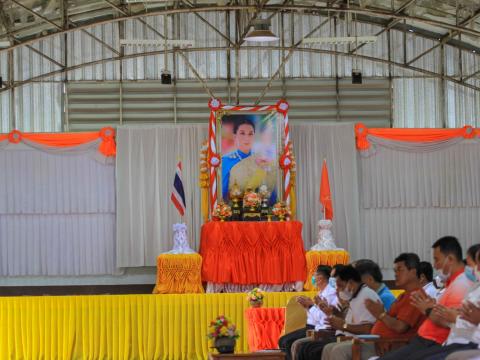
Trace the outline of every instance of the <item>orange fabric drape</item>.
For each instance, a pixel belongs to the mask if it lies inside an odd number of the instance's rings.
[[[153,291],[154,294],[171,294],[194,293],[203,293],[204,291],[201,281],[201,269],[202,259],[200,255],[195,253],[196,254],[162,254],[157,257],[157,276],[156,285]]]
[[[315,289],[311,281],[312,277],[316,273],[316,268],[320,265],[326,265],[333,266],[337,264],[347,265],[349,262],[350,257],[348,252],[344,250],[326,250],[322,251],[308,251],[306,255],[307,277],[304,284],[304,289],[307,291],[314,291]]]
[[[302,236],[302,223],[297,221],[277,222],[219,222],[213,221],[202,225],[200,251],[203,259],[202,272],[202,280],[217,283],[252,284],[280,284],[288,282],[304,281],[306,275],[305,258]]]
[[[268,349],[278,349],[278,341],[283,331],[285,319],[285,308],[250,308],[245,311],[245,316],[248,329],[247,334],[247,338],[249,349],[252,352]]]
[[[370,146],[367,137],[369,135],[391,140],[410,142],[430,142],[446,140],[457,137],[472,138],[476,136],[480,136],[480,129],[475,129],[470,126],[465,126],[461,128],[453,129],[416,128],[367,128],[363,123],[357,123],[355,126],[355,132],[357,143],[357,148],[360,150],[367,150]]]
[[[99,146],[99,152],[108,157],[116,155],[115,130],[109,126],[96,132],[61,133],[24,133],[17,130],[13,130],[8,134],[0,134],[0,141],[5,141],[7,140],[13,143],[18,143],[24,139],[50,147],[73,147],[97,140],[97,139],[101,138],[102,141]]]

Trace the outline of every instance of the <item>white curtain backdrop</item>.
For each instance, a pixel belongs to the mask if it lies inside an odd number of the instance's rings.
[[[298,217],[304,224],[303,236],[307,250],[316,242],[318,230],[317,223],[321,219],[322,213],[319,197],[321,172],[324,158],[326,159],[329,175],[329,180],[332,193],[334,216],[333,225],[333,231],[337,246],[348,249],[354,257],[360,244],[359,206],[358,187],[357,152],[355,146],[353,124],[330,125],[308,124],[294,124],[291,128],[291,137],[297,162],[297,183]]]
[[[409,147],[404,143],[401,148],[393,141],[384,140],[375,142],[376,150],[370,157],[361,157],[361,212],[365,238],[360,256],[377,260],[382,267],[390,268],[395,256],[404,251],[415,252],[423,259],[431,261],[431,244],[441,236],[452,235],[458,237],[465,251],[468,246],[480,242],[480,164],[480,142],[476,140],[451,141],[431,143],[428,148],[421,148],[413,144]]]
[[[172,224],[181,220],[170,200],[176,161],[180,156],[183,162],[183,175],[187,206],[185,221],[188,226],[190,246],[197,251],[199,247],[201,222],[200,205],[200,190],[198,185],[199,165],[199,150],[203,141],[207,139],[208,130],[206,125],[162,125],[149,127],[124,126],[117,129],[117,267],[154,266],[158,255],[172,248]],[[352,124],[339,125],[298,124],[291,126],[291,136],[294,146],[298,169],[297,185],[298,217],[304,224],[304,238],[307,249],[315,242],[317,231],[316,224],[321,215],[319,200],[319,188],[320,174],[323,158],[327,159],[334,202],[335,220],[334,232],[338,245],[354,251],[359,243],[359,206],[357,182],[357,165],[353,126]]]
[[[50,275],[54,276],[112,274],[116,273],[115,260],[115,190],[114,166],[103,164],[89,157],[89,152],[77,155],[54,155],[34,149],[23,144],[10,144],[0,149],[0,230],[0,276],[19,276]]]
[[[173,224],[182,220],[170,200],[176,164],[181,158],[183,167],[183,179],[186,201],[186,212],[184,220],[188,227],[189,244],[193,249],[198,250],[201,221],[199,177],[199,153],[202,142],[206,140],[208,135],[208,125],[172,125],[171,124],[147,127],[117,127],[117,267],[156,266],[156,257],[161,253],[169,250],[173,247],[172,230]]]

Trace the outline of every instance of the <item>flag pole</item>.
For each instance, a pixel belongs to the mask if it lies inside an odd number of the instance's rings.
[[[181,216],[181,222],[185,224],[184,217],[186,209],[186,208],[185,206],[185,210],[184,212]],[[177,155],[177,164],[182,162],[182,157],[179,155]],[[182,176],[182,180],[183,178],[183,163],[182,166],[182,170],[181,168]],[[185,200],[186,202],[186,199]]]
[[[326,218],[326,207],[323,203],[322,205],[323,209],[323,220],[327,219]],[[322,179],[323,171],[323,164],[327,163],[326,162],[326,158],[324,158],[323,161],[321,173],[321,176],[320,176]]]

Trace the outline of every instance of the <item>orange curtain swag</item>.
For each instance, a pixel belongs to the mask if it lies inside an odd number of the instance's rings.
[[[111,157],[116,155],[115,130],[110,127],[106,127],[96,132],[61,133],[24,133],[17,130],[13,130],[8,134],[0,134],[0,141],[8,141],[12,143],[18,143],[23,140],[27,140],[50,147],[55,147],[59,148],[66,147],[73,147],[94,141],[100,138],[101,142],[98,149],[100,153],[107,157]]]
[[[368,128],[362,123],[357,123],[355,126],[356,144],[358,150],[366,150],[370,148],[370,144],[367,138],[368,135],[391,140],[409,142],[429,142],[442,141],[458,137],[462,137],[468,139],[480,136],[480,129],[476,129],[468,125],[461,128],[454,129],[416,128]]]

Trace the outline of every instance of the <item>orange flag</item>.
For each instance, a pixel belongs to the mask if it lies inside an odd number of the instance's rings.
[[[329,182],[327,165],[326,164],[326,160],[324,160],[322,170],[320,188],[320,202],[323,206],[324,214],[325,219],[333,220],[333,207],[332,203],[330,187]]]

